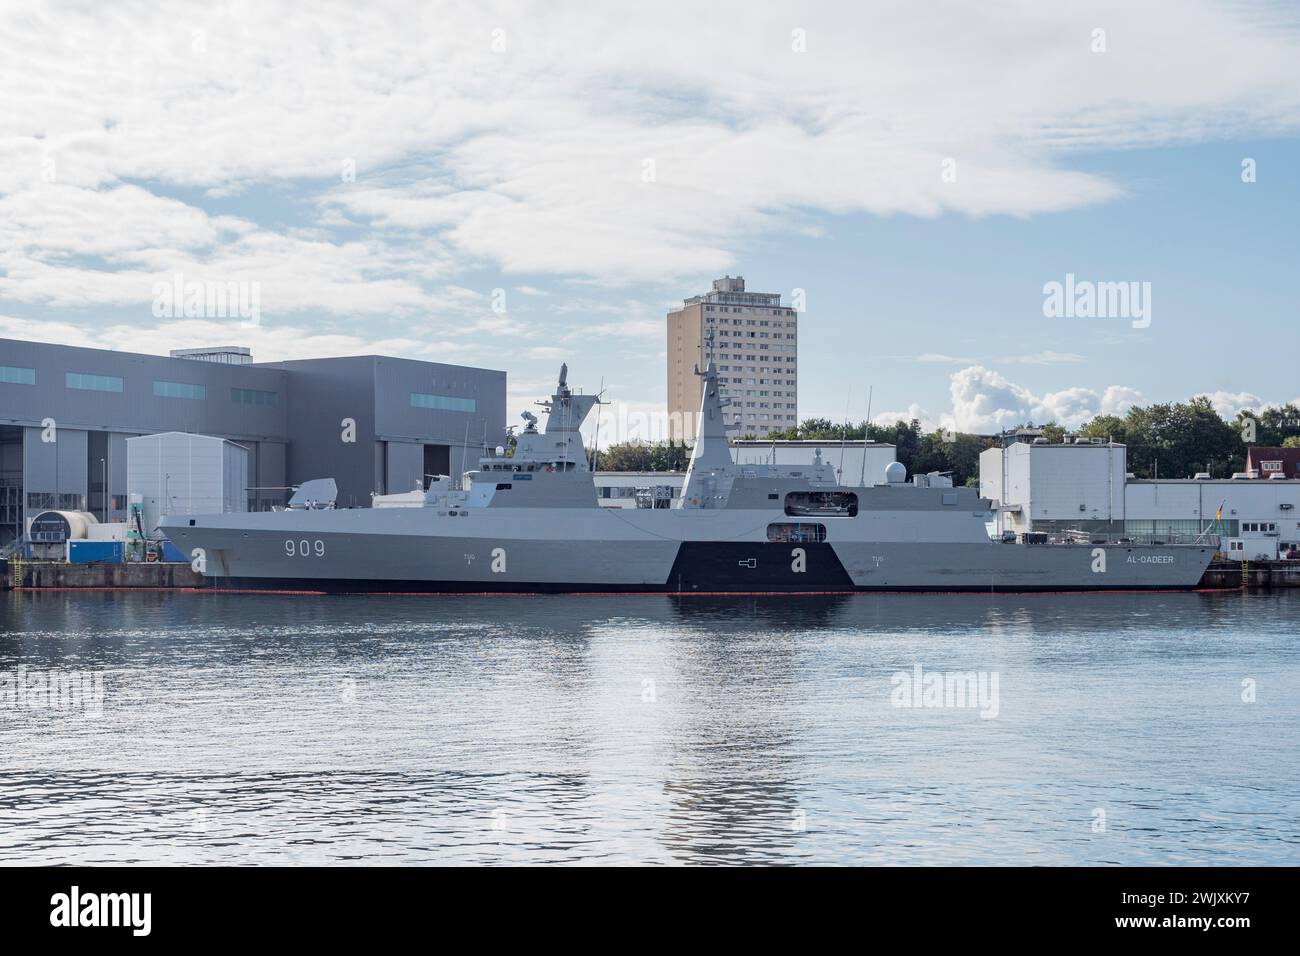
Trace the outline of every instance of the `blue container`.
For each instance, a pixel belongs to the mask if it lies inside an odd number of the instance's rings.
[[[100,563],[122,563],[124,555],[124,542],[111,540],[70,540],[68,544],[69,562],[77,564]]]
[[[189,559],[185,555],[180,549],[167,539],[163,539],[163,549],[162,560],[166,562],[179,562],[188,563]]]

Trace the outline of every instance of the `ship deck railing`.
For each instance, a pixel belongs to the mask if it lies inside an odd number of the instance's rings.
[[[1108,545],[1113,546],[1153,546],[1206,547],[1219,548],[1221,535],[1206,533],[1196,534],[1118,533],[1078,532],[1067,531],[1045,533],[1045,540],[1035,533],[1020,536],[1026,545],[1043,546],[1063,545],[1084,546]]]

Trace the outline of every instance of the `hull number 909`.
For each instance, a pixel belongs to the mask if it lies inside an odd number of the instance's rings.
[[[323,540],[319,539],[313,541],[305,539],[287,539],[283,545],[287,557],[322,557],[325,553],[325,545]]]

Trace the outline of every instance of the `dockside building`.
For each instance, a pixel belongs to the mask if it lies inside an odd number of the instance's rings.
[[[433,474],[458,475],[484,451],[505,442],[506,377],[503,371],[372,355],[256,364],[246,348],[188,349],[165,356],[0,339],[0,546],[22,534],[28,517],[48,509],[89,511],[102,521],[125,521],[129,493],[126,439],[169,431],[203,434],[235,442],[247,450],[248,509],[261,510],[286,502],[289,487],[311,478],[333,476],[339,485],[339,506],[368,506],[371,494],[408,491]]]

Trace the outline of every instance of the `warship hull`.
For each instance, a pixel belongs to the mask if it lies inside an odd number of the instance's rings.
[[[530,412],[512,455],[487,455],[454,486],[448,476],[435,476],[413,507],[334,508],[337,492],[333,479],[316,479],[299,487],[287,510],[265,513],[167,517],[161,528],[216,588],[322,592],[493,593],[840,593],[860,591],[1081,591],[1196,588],[1214,554],[1214,544],[1052,543],[1008,542],[991,538],[992,503],[938,473],[914,477],[910,486],[900,462],[887,466],[883,482],[846,487],[818,451],[810,465],[737,464],[728,446],[717,369],[711,362],[702,374],[701,409],[695,443],[681,496],[670,507],[600,508],[580,426],[600,398],[571,391],[563,365],[543,433]]]
[[[360,510],[211,516],[183,521],[167,530],[174,542],[198,561],[213,588],[341,593],[843,593],[860,591],[1003,592],[1194,589],[1198,586],[1216,548],[1193,545],[1150,546],[865,540],[860,518],[832,525],[825,541],[773,542],[765,539],[771,513],[579,510],[522,523],[518,511],[484,509],[454,517],[428,514],[424,509]],[[536,530],[534,535],[521,535],[520,526]]]

